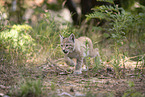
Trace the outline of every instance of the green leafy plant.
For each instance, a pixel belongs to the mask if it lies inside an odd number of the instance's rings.
[[[143,26],[145,25],[144,20],[145,22],[144,16],[145,18],[145,14],[144,13],[134,14],[130,12],[126,11],[122,8],[120,8],[117,6],[103,6],[105,5],[93,8],[94,12],[88,15],[86,15],[87,19],[97,18],[101,20],[104,19],[108,22],[107,26],[105,26],[105,28],[102,27],[105,32],[109,32],[104,35],[108,37],[110,36],[114,41],[115,42],[119,45],[121,45],[126,42],[123,40],[127,38],[132,44],[130,37],[130,36],[134,36],[132,38],[134,37],[140,41],[145,41],[145,39],[143,39],[144,35],[144,32],[145,28]],[[145,10],[144,6],[140,5],[141,9],[145,11]],[[132,29],[133,28],[135,29]],[[139,35],[136,35],[137,34]]]
[[[118,8],[118,6],[113,7],[111,6],[101,6],[99,7],[95,7],[94,9],[94,13],[89,15],[87,15],[88,20],[89,19],[92,18],[96,18],[103,19],[107,20],[109,23],[108,27],[104,28],[104,30],[108,30],[110,32],[110,36],[109,34],[104,34],[107,35],[108,37],[111,36],[111,37],[114,41],[114,42],[118,43],[118,44],[122,42],[122,41],[125,37],[124,27],[125,29],[126,25],[125,25],[128,21],[128,16],[126,12],[121,8]],[[122,13],[119,12],[121,11]]]
[[[88,20],[94,18],[96,18],[102,20],[106,20],[106,25],[102,26],[101,29],[102,32],[106,32],[103,34],[105,38],[110,38],[110,40],[112,40],[113,45],[111,46],[114,50],[114,54],[113,59],[114,61],[110,64],[112,64],[115,70],[117,76],[119,77],[120,75],[119,70],[122,64],[121,65],[120,60],[124,58],[126,56],[124,56],[121,58],[120,54],[124,53],[121,49],[120,51],[120,47],[126,44],[127,42],[129,45],[129,50],[131,49],[135,49],[136,51],[137,47],[137,42],[139,45],[143,45],[145,41],[144,30],[145,32],[145,26],[144,28],[145,22],[145,13],[143,12],[141,12],[137,14],[131,13],[133,12],[125,11],[124,9],[114,5],[115,6],[103,6],[105,5],[93,8],[94,12],[86,16]],[[145,9],[143,5],[139,5],[142,10],[145,11]],[[100,25],[99,27],[95,27],[99,29],[100,29]],[[138,48],[138,49],[142,49],[143,48]],[[123,65],[125,68],[124,62]],[[105,0],[106,2],[109,0]],[[99,0],[102,1],[104,0]]]
[[[40,79],[38,80],[24,80],[24,82],[20,84],[18,89],[14,90],[11,90],[15,92],[12,92],[12,95],[14,95],[18,97],[41,97],[42,93],[42,83]]]
[[[35,40],[30,36],[30,34],[32,31],[33,30],[31,26],[27,25],[14,25],[10,28],[8,28],[4,30],[0,33],[0,51],[3,52],[2,56],[1,55],[0,58],[1,56],[3,60],[4,59],[3,61],[7,62],[8,65],[8,63],[13,64],[19,64],[19,65],[23,63],[22,61],[23,61],[28,59],[28,57],[32,56],[34,49],[34,48],[36,44]],[[23,59],[25,60],[22,60]]]
[[[97,0],[95,1],[100,1],[112,3],[113,5],[114,1],[115,0]]]
[[[13,28],[5,30],[0,33],[0,43],[2,44],[3,48],[4,48],[10,51],[10,50],[14,50],[14,52],[18,51],[19,52],[23,52],[23,54],[28,53],[30,53],[33,46],[36,44],[34,40],[28,33],[29,33],[33,30],[32,29],[30,26],[26,25],[16,25],[12,26],[12,27]]]

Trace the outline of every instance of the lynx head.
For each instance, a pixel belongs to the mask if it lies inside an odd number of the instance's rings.
[[[74,51],[75,39],[75,38],[74,34],[71,34],[68,38],[64,38],[64,37],[60,35],[60,39],[62,51],[66,54],[68,54]]]

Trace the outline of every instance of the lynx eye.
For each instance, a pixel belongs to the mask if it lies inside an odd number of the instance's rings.
[[[61,47],[63,46],[62,44]]]

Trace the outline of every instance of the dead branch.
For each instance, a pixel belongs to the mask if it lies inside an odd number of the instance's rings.
[[[59,71],[59,72],[65,72],[67,74],[71,73],[66,70],[60,67],[54,62],[49,59],[47,59],[47,60],[50,64],[47,65],[50,65],[51,68],[53,66],[53,67],[56,67],[54,68],[57,73]],[[50,65],[51,64],[51,65]]]

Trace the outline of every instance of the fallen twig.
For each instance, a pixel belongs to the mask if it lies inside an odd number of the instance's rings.
[[[141,55],[139,55],[131,57],[128,58],[129,61],[131,59],[134,58],[141,56],[145,56],[145,54]]]
[[[55,70],[57,73],[58,71],[65,72],[67,74],[71,73],[66,70],[58,66],[55,62],[51,61],[50,59],[47,59],[48,62],[50,63],[50,64],[47,64],[50,65],[52,67],[53,66],[55,67]],[[51,65],[50,64],[51,64]]]

